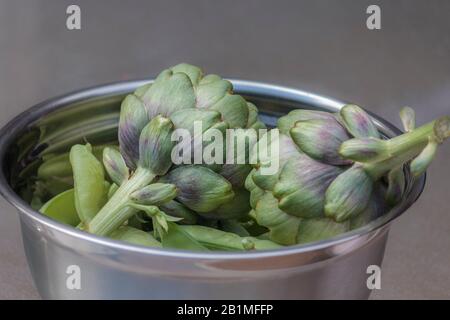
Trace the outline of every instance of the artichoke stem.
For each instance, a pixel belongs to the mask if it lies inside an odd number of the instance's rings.
[[[102,208],[89,223],[85,228],[85,230],[91,233],[104,236],[115,230],[136,212],[136,210],[126,205],[128,203],[131,193],[151,183],[154,179],[156,175],[148,169],[140,167],[138,167],[132,176],[128,180],[124,181],[114,194]]]
[[[363,166],[366,172],[371,176],[374,181],[378,179],[392,169],[400,166],[414,158],[426,147],[430,140],[439,140],[435,133],[435,125],[438,120],[435,120],[411,131],[398,136],[386,141],[387,149],[385,156],[382,157],[382,160],[372,162],[364,163]]]

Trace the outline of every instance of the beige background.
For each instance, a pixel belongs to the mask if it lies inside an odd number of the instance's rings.
[[[415,108],[420,124],[450,111],[450,0],[409,1],[263,1],[259,0],[197,1],[78,1],[35,0],[23,1],[0,0],[0,126],[30,106],[47,98],[86,86],[123,79],[155,76],[162,68],[184,61],[203,66],[205,70],[230,77],[250,79],[295,87],[355,102],[397,124],[399,107],[407,105]],[[450,187],[450,142],[442,148],[429,172],[427,186],[420,200],[393,225],[383,266],[382,289],[373,294],[371,298],[450,298]],[[0,199],[0,298],[38,299],[24,258],[17,216],[11,206]],[[65,8],[72,3],[80,4],[82,11],[82,31],[68,31],[65,27]],[[365,27],[366,9],[369,4],[380,4],[382,11],[382,31],[370,31]]]

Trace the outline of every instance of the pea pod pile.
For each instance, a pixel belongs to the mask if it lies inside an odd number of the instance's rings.
[[[414,158],[410,166],[414,174],[421,174],[433,158],[437,145],[449,136],[449,118],[443,117],[415,130],[412,110],[406,108],[401,115],[408,132],[390,140],[383,140],[369,116],[359,107],[352,105],[345,106],[339,114],[302,110],[293,111],[279,120],[278,127],[267,132],[265,138],[258,136],[255,141],[249,140],[238,153],[227,143],[222,150],[215,150],[214,157],[220,161],[199,163],[194,158],[200,141],[202,150],[212,146],[212,140],[200,140],[195,138],[219,133],[226,142],[227,129],[236,129],[236,139],[247,137],[249,131],[265,128],[254,105],[232,91],[232,84],[216,75],[206,75],[196,66],[180,64],[160,73],[154,82],[140,87],[122,101],[120,115],[102,115],[110,129],[118,131],[116,144],[74,144],[68,153],[58,153],[58,143],[48,144],[52,150],[45,154],[38,169],[32,205],[52,218],[91,233],[144,246],[206,251],[263,250],[324,239],[360,226],[384,213],[401,199],[405,185],[402,166]],[[173,140],[174,131],[183,129],[182,147],[195,151],[180,163],[172,162],[176,144]],[[279,162],[278,172],[268,175],[262,169],[271,164],[275,156]],[[270,148],[275,141],[279,146],[277,153],[259,153]],[[244,154],[249,156],[246,162],[224,160],[240,158]],[[202,124],[199,132],[195,122]],[[66,139],[73,139],[69,132]]]

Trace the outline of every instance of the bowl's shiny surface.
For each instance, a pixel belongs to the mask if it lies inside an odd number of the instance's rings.
[[[85,233],[58,223],[43,216],[29,207],[12,189],[10,182],[17,178],[17,167],[21,168],[32,161],[36,154],[48,151],[62,151],[77,141],[76,130],[67,132],[67,138],[56,137],[55,142],[49,139],[46,144],[34,145],[20,161],[14,158],[17,153],[12,147],[23,134],[44,127],[61,126],[78,121],[80,116],[85,120],[91,118],[101,110],[110,115],[89,138],[90,142],[110,141],[115,138],[116,120],[113,114],[119,110],[120,102],[124,95],[146,81],[132,81],[102,86],[80,91],[41,103],[15,118],[2,129],[0,135],[0,192],[19,210],[25,249],[34,280],[42,297],[47,298],[224,298],[367,298],[370,293],[366,285],[368,265],[381,265],[390,221],[402,213],[416,200],[424,186],[425,177],[413,181],[408,177],[407,192],[402,202],[387,214],[361,228],[325,241],[272,251],[237,253],[203,253],[157,249],[135,246]],[[274,125],[277,117],[295,108],[317,109],[336,112],[342,106],[343,102],[293,89],[245,81],[233,80],[235,91],[245,96],[259,107],[264,121],[269,125]],[[379,118],[374,117],[379,129],[385,136],[393,136],[399,133],[398,129]],[[68,282],[72,280],[69,268],[74,265],[80,268],[81,289],[72,288]]]

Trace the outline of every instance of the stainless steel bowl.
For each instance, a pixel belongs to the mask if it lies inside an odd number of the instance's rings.
[[[40,103],[10,121],[0,132],[0,192],[19,212],[24,246],[30,269],[39,293],[43,298],[62,299],[101,299],[105,298],[120,299],[320,299],[364,299],[369,297],[367,268],[372,265],[381,266],[390,223],[410,206],[419,196],[424,186],[425,176],[415,180],[407,176],[407,191],[401,203],[388,213],[363,227],[328,240],[270,251],[238,253],[205,253],[160,249],[136,246],[85,233],[51,220],[31,208],[16,192],[21,180],[33,171],[33,162],[37,155],[46,152],[68,149],[79,138],[76,133],[84,129],[75,127],[80,118],[96,120],[95,115],[102,111],[111,114],[118,111],[121,99],[128,93],[149,80],[109,84],[79,91]],[[343,102],[306,92],[272,85],[232,79],[236,91],[255,103],[259,107],[264,121],[269,125],[274,125],[277,118],[295,108],[317,109],[335,112],[341,108]],[[112,116],[100,123],[96,132],[85,132],[90,141],[104,141],[115,138],[117,119]],[[39,132],[53,126],[64,127],[65,133],[39,143]],[[399,130],[379,117],[373,116],[380,131],[389,137],[399,134]]]

